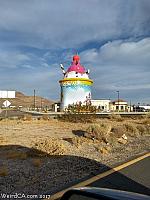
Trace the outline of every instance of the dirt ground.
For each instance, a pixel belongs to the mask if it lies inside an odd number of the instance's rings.
[[[51,194],[65,187],[69,184],[76,183],[81,179],[97,173],[102,170],[107,169],[122,162],[123,162],[133,156],[145,153],[149,151],[150,143],[149,137],[150,133],[150,119],[133,120],[129,119],[125,120],[117,119],[96,119],[91,127],[91,123],[74,123],[58,121],[57,119],[51,119],[49,120],[31,120],[27,121],[19,120],[4,120],[0,121],[0,189],[1,193],[5,193],[12,194],[16,193],[33,194]],[[96,126],[100,124],[99,130]],[[91,134],[95,134],[90,137],[88,136]]]

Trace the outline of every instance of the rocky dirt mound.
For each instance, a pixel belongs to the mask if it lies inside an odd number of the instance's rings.
[[[34,146],[33,147],[36,151],[37,149],[37,153],[39,151],[38,155],[39,153],[40,155],[40,151],[43,152],[44,152],[49,155],[63,155],[67,152],[67,148],[64,145],[62,141],[62,140],[54,138],[47,138],[49,139],[45,139],[41,141],[41,140],[36,142]]]

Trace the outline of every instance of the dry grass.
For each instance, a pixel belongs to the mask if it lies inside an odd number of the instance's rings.
[[[4,144],[8,141],[4,138],[6,137],[0,136],[0,145]]]
[[[3,177],[7,176],[8,174],[8,168],[5,166],[1,166],[0,169],[0,176]]]

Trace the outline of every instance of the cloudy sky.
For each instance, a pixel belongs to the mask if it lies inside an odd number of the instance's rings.
[[[21,91],[28,95],[32,95],[35,88],[37,94],[54,100],[59,99],[60,90],[59,81],[63,76],[58,64],[63,63],[66,69],[71,61],[73,54],[78,52],[81,58],[81,63],[87,68],[91,70],[90,76],[94,81],[92,93],[94,99],[117,99],[117,90],[120,90],[120,97],[135,103],[150,103],[150,0],[56,0],[30,0],[26,1],[22,0],[0,0],[0,90],[14,90]]]

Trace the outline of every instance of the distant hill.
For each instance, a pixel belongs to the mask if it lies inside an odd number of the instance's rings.
[[[27,96],[21,92],[16,92],[16,98],[12,99],[7,99],[11,102],[11,106],[13,106],[20,107],[18,106],[27,107],[33,107],[34,105],[34,96]],[[45,106],[51,107],[51,106],[54,102],[54,101],[38,96],[36,96],[35,99],[35,103],[36,107],[41,107],[42,104],[42,107],[47,107]],[[2,107],[3,103],[6,99],[2,98],[4,99],[0,99],[0,107]]]

